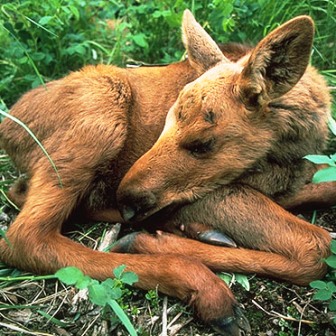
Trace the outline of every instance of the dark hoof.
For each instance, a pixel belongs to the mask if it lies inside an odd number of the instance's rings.
[[[222,335],[229,336],[233,336],[250,335],[251,331],[250,325],[247,319],[244,315],[241,309],[237,306],[233,307],[234,315],[235,316],[231,316],[223,318],[219,318],[210,322],[210,324],[215,331]]]
[[[204,231],[198,234],[198,239],[203,242],[206,243],[214,245],[232,247],[237,247],[236,243],[231,239],[229,237],[218,231],[212,230],[208,230],[210,231]]]
[[[140,232],[134,232],[123,237],[117,241],[115,243],[112,247],[110,251],[110,252],[121,253],[133,253],[132,248],[134,241],[139,233]]]

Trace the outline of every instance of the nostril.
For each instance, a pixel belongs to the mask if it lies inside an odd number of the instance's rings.
[[[129,190],[123,192],[119,194],[118,200],[119,208],[121,212],[122,216],[125,221],[129,221],[134,220],[138,217],[142,218],[147,216],[149,212],[155,208],[157,204],[157,199],[153,192],[145,190],[137,190],[139,191]]]

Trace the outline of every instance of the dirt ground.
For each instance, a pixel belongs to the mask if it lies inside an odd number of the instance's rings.
[[[92,305],[84,295],[84,299],[78,299],[78,291],[71,287],[67,287],[55,280],[32,280],[0,282],[0,335],[45,335],[78,336],[89,335],[95,336],[114,335],[119,336],[128,335],[124,328],[109,311],[102,311],[99,307]],[[233,291],[245,308],[246,315],[250,322],[254,336],[269,336],[302,335],[327,336],[336,335],[336,329],[330,321],[331,317],[327,314],[325,305],[311,299],[314,293],[312,289],[261,278],[251,275],[249,279],[251,289],[247,291],[239,283],[232,286]],[[217,335],[212,330],[199,322],[193,314],[191,309],[177,300],[163,296],[152,291],[148,293],[130,288],[126,292],[121,304],[141,336],[177,335],[181,336],[202,335],[206,336]],[[316,223],[331,231],[336,231],[336,209],[317,210]],[[87,245],[93,246],[97,237],[107,224],[100,223],[90,233],[77,231],[70,234],[73,239],[80,240]],[[0,268],[0,276],[6,275],[17,276],[17,271],[7,269],[3,264]],[[9,219],[3,214],[1,225],[6,225]],[[307,220],[311,220],[313,214],[305,214]]]

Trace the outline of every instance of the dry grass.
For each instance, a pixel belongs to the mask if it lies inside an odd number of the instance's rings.
[[[49,277],[39,277],[9,269],[4,265],[0,265],[0,335],[49,335],[74,336],[93,335],[97,336],[112,335],[126,336],[128,334],[123,327],[109,311],[104,311],[91,303],[83,293],[78,293],[74,288],[65,286],[61,283]],[[336,335],[335,330],[322,304],[312,300],[313,291],[309,289],[251,276],[250,280],[251,288],[248,292],[237,284],[233,286],[233,290],[241,303],[245,306],[247,316],[250,321],[254,335],[262,336],[309,335],[319,336]],[[177,300],[158,294],[154,291],[146,292],[129,288],[125,292],[120,304],[127,313],[137,330],[139,335],[145,336],[202,335],[206,336],[215,335],[211,330],[198,321],[190,309]],[[112,229],[112,239],[116,239],[118,227],[102,223],[98,223],[91,225],[77,226],[75,230],[67,234],[72,238],[92,248],[99,249],[107,234],[107,229]],[[335,231],[336,210],[318,211],[317,222],[331,231]],[[4,228],[15,215],[16,211],[6,206],[6,215],[2,215],[0,223]],[[7,180],[4,176],[2,181]]]

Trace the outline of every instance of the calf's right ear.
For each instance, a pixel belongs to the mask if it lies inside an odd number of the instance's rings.
[[[183,15],[182,26],[182,34],[183,42],[187,51],[189,60],[191,64],[199,73],[203,73],[220,62],[229,62],[215,42],[210,36],[196,20],[192,14],[189,10],[185,10]]]
[[[266,36],[254,49],[241,74],[238,82],[241,99],[249,109],[254,109],[266,104],[288,92],[300,79],[304,73],[309,63],[313,40],[314,32],[314,24],[311,18],[307,16],[299,16],[287,22]]]

